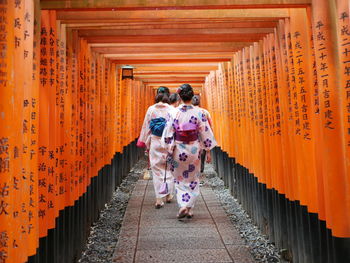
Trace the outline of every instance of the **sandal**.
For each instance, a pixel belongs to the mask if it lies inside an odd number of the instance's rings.
[[[169,194],[166,196],[166,203],[171,203],[173,198],[173,195]]]
[[[163,207],[164,205],[163,201],[162,203],[156,203],[155,205],[155,209],[159,209]]]
[[[188,208],[188,212],[186,217],[189,219],[191,219],[193,216],[193,211],[192,213],[191,208]]]
[[[181,219],[187,216],[188,214],[188,208],[183,209],[181,211],[181,208],[178,214],[177,213],[177,218],[180,219]]]
[[[192,212],[188,212],[187,217],[189,219],[193,218],[193,216],[194,216]]]

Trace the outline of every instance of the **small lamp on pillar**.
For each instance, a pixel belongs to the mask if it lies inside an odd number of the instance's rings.
[[[125,65],[127,66],[123,66],[122,69],[122,80],[125,79],[133,79],[133,71],[134,67],[129,65]]]

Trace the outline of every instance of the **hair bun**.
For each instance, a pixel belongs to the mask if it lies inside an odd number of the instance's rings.
[[[157,90],[157,94],[161,93],[165,93],[169,95],[170,95],[170,91],[169,88],[162,86],[160,86]]]
[[[183,84],[179,87],[178,92],[180,96],[183,101],[191,101],[192,98],[194,94],[193,89],[190,84]]]

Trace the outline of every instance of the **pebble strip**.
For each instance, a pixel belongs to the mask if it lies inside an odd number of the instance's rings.
[[[234,226],[239,232],[242,238],[246,241],[246,245],[250,248],[251,253],[257,262],[277,262],[286,263],[289,261],[285,261],[280,257],[278,248],[276,248],[274,244],[269,241],[267,236],[262,233],[239,203],[238,200],[231,195],[230,190],[225,187],[223,180],[218,177],[217,174],[212,165],[206,164],[203,179],[203,185],[210,186],[213,190],[219,200]]]
[[[114,193],[110,202],[106,204],[104,209],[100,213],[98,221],[94,223],[91,228],[89,237],[87,241],[86,247],[82,254],[81,259],[77,262],[86,263],[93,263],[102,262],[106,263],[112,262],[112,258],[118,239],[120,230],[127,205],[132,192],[138,179],[143,176],[144,168],[147,167],[147,161],[143,159],[138,162],[124,179],[121,184]]]

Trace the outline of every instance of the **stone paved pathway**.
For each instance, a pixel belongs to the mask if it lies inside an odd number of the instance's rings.
[[[231,222],[211,189],[207,187],[201,187],[201,195],[198,199],[194,211],[194,215],[193,219],[180,221],[176,219],[176,214],[178,210],[176,201],[170,204],[166,204],[162,209],[154,209],[154,191],[152,181],[144,180],[140,179],[137,184],[134,190],[126,211],[117,246],[113,258],[113,262],[157,263],[174,262],[182,263],[187,262],[198,262],[205,263],[209,262],[222,263],[248,263],[255,262],[237,231],[233,227]]]

